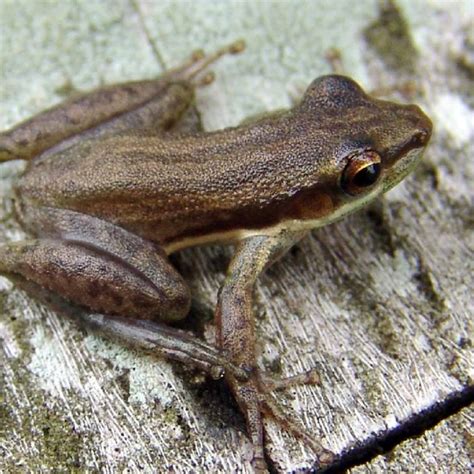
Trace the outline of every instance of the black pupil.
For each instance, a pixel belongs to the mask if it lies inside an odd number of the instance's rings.
[[[353,184],[359,187],[366,187],[370,186],[375,183],[380,173],[380,164],[376,163],[369,165],[359,171],[355,175],[353,179]]]

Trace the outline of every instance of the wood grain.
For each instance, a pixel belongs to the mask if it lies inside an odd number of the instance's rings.
[[[316,366],[320,370],[321,386],[297,388],[277,394],[279,402],[330,449],[340,453],[403,425],[413,416],[473,386],[474,362],[472,345],[473,325],[473,151],[472,98],[467,92],[472,84],[472,60],[468,54],[468,24],[444,9],[437,18],[423,20],[416,6],[404,8],[421,54],[416,63],[417,78],[424,95],[417,99],[435,121],[435,136],[421,166],[404,183],[366,210],[312,234],[265,274],[258,285],[256,311],[262,366],[278,375],[291,375]],[[0,471],[5,472],[206,472],[247,472],[249,448],[243,421],[223,384],[206,381],[200,374],[84,332],[36,303],[4,279],[0,279]],[[402,443],[391,455],[379,457],[357,468],[353,472],[420,471],[462,472],[468,470],[472,459],[472,409],[467,408],[420,438]],[[214,247],[182,251],[174,260],[192,288],[194,301],[189,326],[212,338],[212,312],[231,249]],[[304,58],[293,64],[284,44],[298,48],[301,34],[309,44],[317,40],[310,23],[302,22],[279,44],[275,37],[256,44],[248,64],[258,64],[257,58],[268,53],[278,64],[273,81],[280,83],[280,70],[305,67],[314,51],[295,48]],[[268,450],[274,466],[281,473],[312,465],[313,454],[269,422],[271,438]],[[0,166],[1,214],[0,242],[23,237],[11,214],[10,186],[21,165],[12,163]],[[212,108],[228,91],[217,83],[211,91],[202,91],[200,102],[207,124],[221,121],[220,111]],[[403,73],[388,71],[378,53],[365,52],[371,62],[366,75],[389,83],[403,78]],[[154,16],[156,4],[132,4],[174,35],[179,35],[181,26]],[[143,24],[136,18],[132,29],[126,14],[116,24],[143,38]],[[445,44],[439,36],[425,33],[427,28],[451,32],[452,44]],[[19,107],[26,116],[34,109],[25,89]],[[3,101],[12,123],[19,118],[10,96]],[[245,81],[255,87],[249,75],[228,101],[245,94]],[[153,40],[166,58],[166,35]],[[351,25],[346,41],[363,42]],[[52,57],[61,58],[68,53],[54,45]],[[87,26],[103,17],[93,15],[82,20]],[[26,2],[8,13],[18,15],[26,9]],[[3,84],[13,83],[6,70],[2,76]],[[120,8],[127,13],[134,9],[124,2]],[[47,22],[48,11],[34,18]],[[253,11],[265,16],[267,6]],[[227,87],[234,87],[233,77],[227,77]],[[38,102],[38,109],[45,108],[49,100]],[[201,29],[213,38],[212,27]],[[224,107],[223,118],[233,114]],[[46,87],[38,77],[37,88]],[[321,25],[335,24],[323,18]],[[242,116],[248,103],[242,100]]]

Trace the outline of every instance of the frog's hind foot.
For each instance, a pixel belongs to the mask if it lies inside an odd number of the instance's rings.
[[[203,50],[197,50],[193,52],[189,60],[182,65],[168,72],[169,76],[174,80],[180,80],[189,81],[198,87],[210,84],[214,79],[214,74],[211,72],[205,72],[206,69],[222,57],[226,55],[232,55],[241,53],[245,48],[245,41],[240,39],[221,48],[210,54],[206,55]]]

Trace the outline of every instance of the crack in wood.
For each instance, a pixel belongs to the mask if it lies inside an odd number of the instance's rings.
[[[138,0],[129,0],[131,8],[133,9],[136,14],[138,18],[140,23],[141,29],[144,34],[148,44],[156,60],[163,70],[167,69],[164,59],[156,45],[148,29],[141,9]]]
[[[308,472],[320,474],[334,474],[344,472],[356,466],[368,463],[376,457],[380,455],[386,454],[391,451],[400,444],[408,439],[417,437],[429,430],[433,428],[439,423],[454,415],[474,402],[474,385],[469,385],[458,391],[452,393],[443,400],[417,413],[412,415],[402,422],[395,428],[380,432],[376,435],[365,440],[359,443],[353,448],[342,453],[338,458],[334,464],[322,470],[319,470],[315,467],[311,468]]]

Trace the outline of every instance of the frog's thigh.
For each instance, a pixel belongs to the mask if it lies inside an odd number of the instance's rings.
[[[171,265],[163,251],[153,244],[114,225],[96,218],[69,211],[43,208],[39,220],[48,233],[46,237],[13,243],[0,247],[0,272],[19,275],[79,305],[98,312],[146,319],[177,320],[186,316],[190,305],[189,291],[181,277]]]
[[[203,131],[203,128],[200,114],[196,107],[193,103],[192,105],[188,107],[181,117],[179,121],[175,124],[171,131],[171,132],[186,133],[192,133],[199,132]]]
[[[108,136],[130,134],[156,135],[157,132],[178,131],[182,132],[200,130],[200,119],[193,104],[194,96],[194,90],[192,84],[178,83],[168,85],[164,91],[140,106],[115,117],[108,121],[104,122],[88,132],[90,136],[85,135],[81,138],[102,138]]]
[[[135,108],[123,112],[100,123],[79,135],[71,137],[60,147],[66,147],[80,141],[104,139],[115,136],[132,135],[155,136],[160,133],[176,131],[182,133],[198,131],[202,129],[199,116],[193,104],[194,93],[191,85],[183,84],[169,84],[165,90],[161,91],[160,95],[153,97],[145,103]]]

